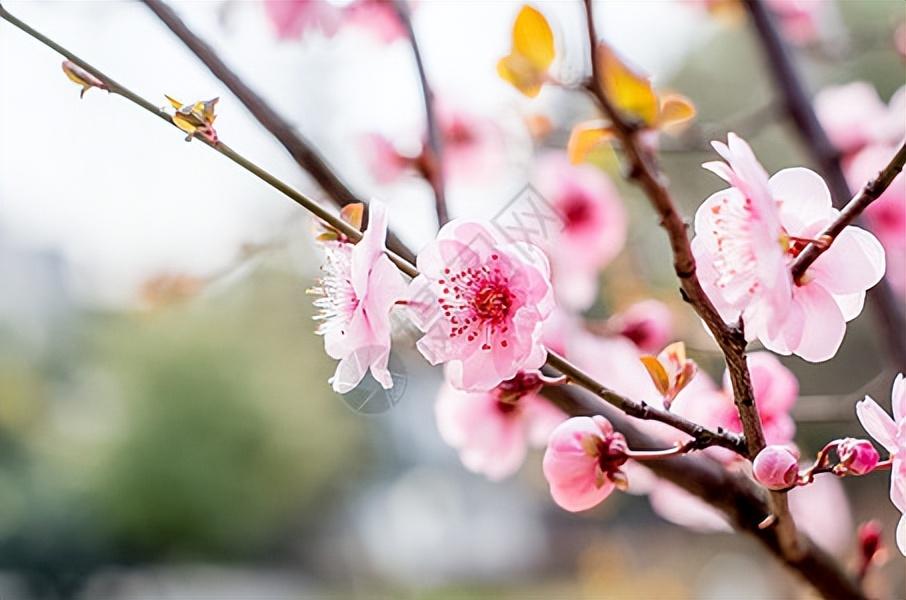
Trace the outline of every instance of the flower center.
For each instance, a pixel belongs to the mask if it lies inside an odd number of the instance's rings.
[[[472,143],[475,137],[470,127],[460,120],[455,120],[446,129],[444,138],[446,142],[452,146],[463,146]]]
[[[319,280],[318,285],[308,290],[309,294],[320,296],[313,304],[320,311],[313,318],[321,322],[316,332],[320,334],[324,334],[333,329],[339,329],[344,335],[346,327],[359,304],[359,300],[356,295],[351,282],[351,253],[352,245],[341,242],[325,243],[325,261],[322,268],[323,274]]]
[[[585,224],[591,217],[591,210],[588,202],[586,198],[578,194],[572,194],[565,200],[562,212],[564,219],[566,229],[573,229],[578,228]]]
[[[444,269],[446,278],[437,280],[437,285],[442,289],[437,301],[449,326],[449,338],[465,337],[469,343],[483,337],[482,349],[491,350],[491,338],[498,334],[502,335],[507,333],[509,328],[509,319],[515,303],[515,296],[510,287],[510,278],[503,272],[499,254],[492,254],[489,262],[479,267],[469,267],[456,272],[449,268]],[[507,339],[501,339],[498,344],[504,348],[508,346]]]
[[[618,472],[620,468],[627,460],[627,446],[625,440],[621,434],[616,433],[606,438],[600,438],[597,444],[598,458],[598,465],[603,473],[611,476]]]

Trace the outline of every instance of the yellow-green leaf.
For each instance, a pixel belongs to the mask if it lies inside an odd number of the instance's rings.
[[[613,50],[603,43],[599,43],[596,51],[601,71],[602,84],[605,94],[618,110],[634,116],[642,121],[648,126],[654,126],[657,120],[659,109],[658,99],[648,79],[632,71],[617,55]]]
[[[524,5],[517,16],[513,26],[512,53],[525,57],[538,71],[546,71],[552,62],[555,56],[553,33],[543,14],[531,6]]]
[[[670,382],[669,377],[664,367],[657,357],[650,355],[642,355],[640,359],[650,376],[658,391],[663,395],[667,394],[670,388]]]
[[[613,139],[614,133],[609,123],[601,120],[593,120],[579,123],[573,127],[567,145],[567,153],[571,163],[578,164],[585,162],[590,152]]]
[[[658,126],[661,128],[675,131],[679,129],[696,115],[696,109],[692,102],[686,97],[680,94],[672,93],[662,95],[660,102],[660,112],[658,118]]]
[[[363,221],[364,211],[364,203],[353,203],[345,206],[341,209],[340,213],[341,219],[359,231],[361,230]]]

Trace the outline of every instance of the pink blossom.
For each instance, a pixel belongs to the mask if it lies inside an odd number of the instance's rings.
[[[317,29],[327,36],[332,36],[337,32],[341,19],[340,10],[330,2],[326,0],[264,0],[264,7],[267,14],[275,28],[278,37],[282,39],[298,38],[310,30]]]
[[[906,176],[899,174],[881,196],[868,207],[864,213],[866,221],[885,249],[887,264],[887,276],[892,286],[906,296],[906,201]],[[895,153],[897,147],[880,144],[875,144],[862,149],[847,161],[845,169],[846,176],[851,189],[858,190],[884,167]]]
[[[551,261],[555,288],[559,299],[572,309],[584,309],[591,305],[596,294],[598,272],[613,260],[624,246],[627,232],[627,217],[617,190],[603,172],[590,164],[572,165],[564,153],[551,153],[544,155],[537,163],[535,179],[539,194],[562,216],[563,222],[560,233],[549,238],[546,250]]]
[[[560,424],[551,434],[543,461],[543,472],[549,484],[552,497],[560,507],[572,512],[587,510],[602,502],[615,488],[625,489],[626,479],[620,468],[626,461],[628,448],[622,434],[615,432],[607,418],[597,415],[593,417],[574,417]]]
[[[665,346],[672,335],[673,329],[673,318],[669,308],[662,302],[655,300],[645,300],[634,304],[608,320],[608,328],[631,341],[643,352],[654,352]]]
[[[869,473],[876,468],[880,460],[879,454],[872,444],[867,440],[851,438],[847,438],[839,441],[836,449],[839,459],[840,471],[846,473],[859,476]]]
[[[818,235],[839,213],[831,205],[830,194],[825,183],[816,173],[804,168],[784,169],[769,178],[747,144],[731,132],[728,146],[715,141],[714,147],[728,163],[713,162],[702,165],[729,182],[732,187],[715,193],[700,206],[696,214],[696,236],[692,243],[702,285],[726,321],[734,322],[742,315],[748,339],[758,338],[768,349],[781,354],[796,354],[810,362],[821,362],[834,356],[842,342],[847,322],[861,313],[866,291],[883,277],[885,266],[884,250],[873,234],[853,226],[847,227],[809,268],[799,282],[793,281],[789,267],[809,241]]]
[[[789,488],[794,486],[798,478],[798,452],[786,446],[776,445],[769,445],[760,451],[753,462],[753,470],[755,478],[763,485],[769,489],[778,490]]]
[[[778,20],[782,31],[787,40],[794,44],[803,45],[816,41],[820,36],[820,28],[822,13],[829,8],[828,0],[766,0],[766,4]]]
[[[906,379],[899,373],[893,384],[891,396],[893,419],[871,398],[867,396],[855,406],[857,415],[862,425],[871,436],[888,451],[892,460],[890,498],[893,504],[902,514],[896,534],[898,548],[906,556]]]
[[[476,221],[454,220],[443,227],[435,240],[419,253],[416,263],[421,274],[410,283],[408,300],[414,323],[426,334],[416,343],[419,350],[432,365],[448,363],[449,380],[457,388],[471,391],[488,390],[515,376],[518,371],[540,368],[546,358],[546,351],[541,343],[542,325],[554,306],[547,261],[542,252],[528,243],[501,243],[488,228]]]
[[[485,392],[464,392],[446,383],[441,389],[435,407],[437,427],[444,441],[459,451],[459,456],[466,468],[494,480],[502,479],[515,473],[523,462],[529,445],[543,447],[553,429],[567,418],[565,414],[538,394],[543,384],[539,371],[519,372],[516,377],[502,383],[492,390]]]
[[[496,124],[491,120],[451,106],[445,102],[436,102],[437,117],[443,140],[444,166],[446,176],[455,178],[472,179],[479,179],[498,171],[503,161],[504,152],[503,141]]]
[[[371,133],[363,136],[360,140],[360,145],[368,170],[375,181],[380,184],[389,184],[399,180],[406,171],[414,168],[415,159],[400,154],[391,141],[384,136],[376,133]]]
[[[794,439],[796,428],[790,413],[797,399],[799,386],[795,375],[780,363],[775,356],[765,352],[748,354],[747,358],[755,400],[762,423],[767,443],[775,445],[787,445]],[[686,394],[677,400],[673,407],[675,412],[703,425],[713,428],[721,427],[735,433],[742,433],[742,427],[733,398],[733,391],[728,372],[724,374],[723,390],[704,391],[696,394]],[[724,461],[736,461],[736,455],[721,448],[709,448],[706,452]]]
[[[391,43],[406,36],[406,32],[392,3],[393,0],[353,0],[343,11],[344,24],[359,28],[370,33],[383,43]]]
[[[387,390],[393,385],[387,366],[391,344],[390,312],[396,302],[405,297],[406,287],[401,274],[384,253],[387,225],[386,207],[378,201],[370,205],[369,227],[356,245],[340,241],[324,242],[325,262],[319,285],[310,291],[322,297],[314,302],[321,313],[314,318],[323,321],[317,332],[323,335],[327,354],[340,362],[331,381],[334,390],[343,394],[357,386],[369,369],[376,380]]]
[[[832,143],[845,155],[850,155],[869,145],[876,144],[898,144],[906,132],[906,125],[903,115],[906,110],[906,88],[900,88],[891,99],[889,105],[884,105],[873,85],[863,81],[857,81],[844,85],[827,87],[818,93],[814,100],[816,114]],[[862,181],[855,188],[860,188],[866,181]]]

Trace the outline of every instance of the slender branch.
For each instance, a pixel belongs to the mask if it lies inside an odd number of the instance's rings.
[[[360,202],[364,203],[335,172],[312,144],[236,74],[219,56],[211,46],[193,32],[171,7],[161,0],[141,0],[186,46],[240,101],[258,122],[277,139],[300,167],[307,171],[324,192],[339,206]],[[414,262],[414,254],[394,235],[390,232],[387,243],[389,248],[410,262]]]
[[[797,258],[791,267],[793,276],[797,281],[802,278],[808,268],[822,253],[828,249],[836,238],[848,225],[852,224],[869,205],[880,197],[898,175],[902,172],[906,158],[906,142],[904,142],[889,163],[880,171],[876,177],[865,184],[861,190],[844,208],[839,215],[817,238],[821,243],[810,243]]]
[[[595,381],[577,367],[555,354],[551,354],[549,364],[571,380],[591,389],[601,399],[621,409],[625,408],[641,419],[662,420],[669,425],[677,424],[678,428],[696,438],[696,448],[718,445],[740,453],[744,453],[744,441],[734,434],[725,432],[713,432],[665,411],[656,410],[623,397]],[[214,143],[198,136],[200,141],[258,177],[355,242],[360,241],[362,233],[306,196],[241,155],[222,142]],[[10,14],[0,4],[0,16],[26,33],[55,50],[105,83],[110,92],[124,97],[173,125],[171,118],[166,112],[112,79],[105,74]],[[419,274],[413,263],[388,250],[387,254],[401,271],[412,278]]]
[[[783,550],[780,535],[775,527],[762,529],[758,525],[772,514],[770,496],[749,477],[738,471],[731,471],[706,455],[698,454],[640,463],[656,475],[673,483],[725,514],[734,527],[758,540],[767,550],[825,597],[835,599],[867,599],[859,585],[841,566],[837,561],[803,535],[802,550],[798,555],[790,555]],[[633,421],[608,407],[604,407],[588,394],[574,388],[559,386],[544,389],[543,394],[568,414],[575,416],[589,416],[603,413],[626,438],[632,448],[661,448],[662,441],[641,431]]]
[[[840,208],[852,195],[840,163],[840,156],[829,140],[818,120],[801,80],[796,71],[789,52],[763,3],[758,0],[745,0],[745,5],[751,17],[763,49],[770,73],[783,100],[785,109],[793,122],[806,150],[810,155],[827,181],[836,207]],[[878,328],[898,369],[906,371],[906,316],[901,303],[894,294],[886,277],[867,293],[878,322]]]
[[[610,121],[630,165],[629,175],[645,192],[661,218],[661,225],[667,231],[674,257],[674,266],[684,297],[693,307],[708,327],[724,355],[734,394],[734,399],[747,444],[749,458],[753,459],[765,445],[765,438],[745,357],[746,341],[741,320],[736,327],[727,326],[703,290],[696,274],[696,267],[685,221],[681,217],[651,154],[638,139],[639,130],[635,123],[627,121],[611,102],[600,83],[603,79],[596,53],[598,41],[593,18],[592,0],[584,0],[591,56],[592,76],[587,87]],[[790,557],[797,557],[802,549],[792,516],[789,511],[787,496],[781,492],[772,494],[776,529],[785,554]]]
[[[405,30],[412,49],[418,73],[425,111],[427,135],[427,146],[423,152],[423,159],[427,159],[424,166],[425,176],[432,188],[435,198],[435,209],[439,228],[449,221],[445,195],[445,183],[443,159],[443,139],[437,119],[434,107],[434,95],[428,81],[421,53],[412,24],[409,6],[406,0],[394,0],[394,7]]]

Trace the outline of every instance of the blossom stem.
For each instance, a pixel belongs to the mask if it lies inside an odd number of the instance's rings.
[[[211,46],[192,31],[170,6],[160,0],[141,0],[176,37],[229,89],[251,114],[285,149],[301,168],[308,173],[337,206],[341,207],[355,203],[368,204],[353,192],[349,185],[339,177],[326,160],[298,130],[288,122],[225,63]],[[388,232],[387,245],[392,251],[412,263],[416,257],[392,232]],[[367,222],[366,214],[363,222]]]
[[[829,184],[835,207],[843,209],[843,204],[853,196],[841,166],[839,152],[834,148],[818,120],[800,77],[796,71],[789,52],[766,7],[761,0],[745,0],[744,5],[750,16],[763,49],[766,61],[787,114],[790,118],[806,149]],[[893,362],[901,371],[906,370],[906,314],[885,277],[868,292],[868,299],[878,322],[877,326],[889,349]]]
[[[828,249],[839,234],[848,226],[873,202],[878,199],[902,171],[906,162],[906,142],[904,142],[886,166],[855,195],[843,209],[838,216],[817,238],[821,243],[811,242],[799,255],[791,267],[793,277],[797,281],[801,280],[808,268],[822,253]]]
[[[631,459],[641,462],[655,460],[660,460],[685,454],[694,449],[694,443],[687,443],[685,444],[678,444],[671,448],[659,450],[628,450],[625,455]]]
[[[406,0],[393,0],[394,7],[408,38],[416,64],[425,111],[427,135],[427,146],[423,152],[427,160],[424,176],[432,188],[435,199],[435,210],[439,228],[449,221],[445,195],[445,187],[443,163],[443,141],[434,106],[434,95],[428,81],[421,53],[414,30],[411,19],[410,9]]]

